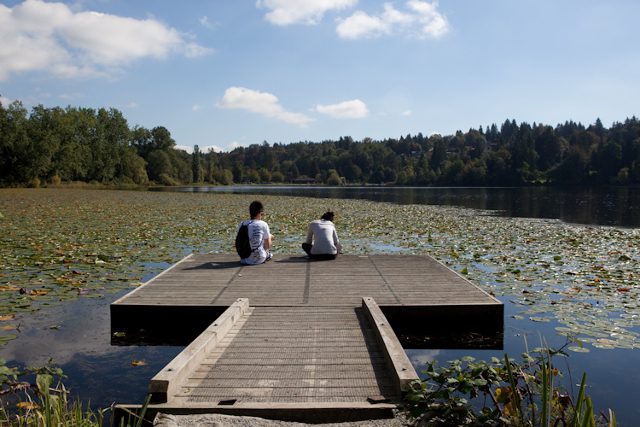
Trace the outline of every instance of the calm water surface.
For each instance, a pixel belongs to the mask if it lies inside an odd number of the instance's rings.
[[[29,335],[10,342],[2,350],[2,356],[10,362],[39,365],[48,362],[32,358],[37,347],[48,346],[56,357],[53,361],[62,367],[68,377],[65,383],[77,394],[97,408],[109,406],[113,403],[142,403],[150,378],[182,350],[182,346],[113,346],[110,340],[109,304],[120,295],[111,295],[100,299],[83,299],[55,307],[25,320]],[[495,215],[560,219],[567,222],[632,227],[640,227],[640,191],[630,188],[580,189],[518,188],[389,188],[372,187],[350,188],[266,186],[261,187],[185,187],[177,190],[197,192],[212,191],[332,198],[356,198],[403,204],[409,203],[459,206],[492,211]],[[640,382],[640,352],[636,350],[592,350],[589,354],[572,353],[564,370],[566,387],[575,387],[584,371],[588,373],[589,393],[598,409],[614,408],[620,426],[640,426],[640,408],[637,404],[637,389]],[[502,298],[505,308],[505,324],[503,350],[474,350],[406,349],[418,372],[429,359],[441,363],[467,355],[487,360],[493,356],[502,358],[505,352],[517,358],[524,349],[540,346],[543,339],[550,347],[560,347],[565,339],[555,334],[556,323],[536,323],[526,319],[516,320],[511,316],[518,310],[507,298]],[[145,360],[146,366],[132,367],[133,360]]]
[[[592,188],[574,187],[566,188],[544,187],[506,188],[467,188],[453,187],[449,188],[419,187],[333,187],[311,186],[221,186],[205,187],[182,187],[168,191],[207,192],[223,192],[253,194],[300,196],[305,197],[363,199],[401,204],[449,205],[492,211],[497,215],[514,217],[553,218],[572,223],[608,225],[627,227],[640,227],[640,188],[628,187],[606,187]]]

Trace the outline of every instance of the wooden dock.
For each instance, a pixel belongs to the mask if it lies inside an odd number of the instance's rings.
[[[343,255],[332,261],[310,261],[303,257],[289,256],[278,258],[258,266],[242,266],[234,255],[202,254],[189,256],[111,305],[112,331],[157,327],[169,329],[171,324],[198,323],[204,331],[151,380],[149,389],[153,397],[152,411],[181,414],[208,412],[256,416],[285,420],[342,421],[389,417],[416,374],[391,326],[402,321],[424,324],[443,320],[502,326],[503,307],[500,302],[467,280],[428,256],[381,255],[355,256]]]

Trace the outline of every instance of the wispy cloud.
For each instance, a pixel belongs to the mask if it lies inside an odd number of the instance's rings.
[[[220,147],[215,145],[209,145],[207,146],[199,146],[199,151],[202,153],[207,153],[211,151],[216,152],[221,152],[225,151]],[[176,145],[175,148],[181,150],[183,150],[190,154],[192,154],[194,150],[194,146],[182,145]]]
[[[208,17],[206,15],[199,18],[199,23],[200,23],[202,27],[209,29],[214,29],[216,26],[216,24],[211,22]]]
[[[412,110],[406,110],[402,112],[401,115],[408,117],[412,115]]]
[[[387,35],[400,34],[412,37],[425,38],[439,38],[448,32],[450,28],[446,17],[438,11],[438,2],[434,1],[431,3],[419,0],[411,0],[405,3],[405,11],[398,10],[390,3],[385,3],[383,11],[376,15],[370,15],[363,11],[357,11],[347,18],[339,19],[336,30],[340,38],[353,40],[365,38],[373,38]]]
[[[270,10],[265,16],[266,20],[275,25],[283,26],[300,23],[310,25],[314,25],[321,21],[325,13],[331,11],[336,11],[352,7],[357,4],[357,0],[258,0],[256,4],[257,8],[262,8]]]
[[[344,119],[355,119],[367,117],[369,113],[368,109],[365,103],[358,99],[351,100],[329,105],[318,105],[313,109],[319,113],[328,115],[335,118]]]
[[[290,112],[284,109],[275,95],[266,92],[262,92],[242,87],[229,87],[225,92],[223,97],[217,104],[218,108],[231,109],[240,109],[256,113],[269,118],[273,118],[284,122],[297,125],[303,127],[309,124],[313,119],[301,113]]]
[[[6,107],[14,101],[4,96],[0,95],[0,105],[1,103],[3,107]]]
[[[207,153],[211,151],[216,152],[222,152],[225,150],[219,146],[215,145],[207,145],[209,146],[204,146],[200,147],[200,149],[203,153]]]
[[[229,147],[229,151],[232,151],[236,148],[243,146],[243,144],[237,141],[233,141],[228,145]]]
[[[89,11],[76,12],[64,3],[27,0],[11,8],[0,4],[0,80],[5,80],[13,74],[31,71],[47,71],[58,77],[86,77],[107,75],[117,69],[134,61],[147,58],[163,59],[175,53],[191,58],[210,54],[212,50],[189,40],[184,34],[154,19],[138,19]]]

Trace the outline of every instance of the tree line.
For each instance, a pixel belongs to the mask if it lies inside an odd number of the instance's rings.
[[[319,183],[331,185],[368,184],[436,186],[479,186],[640,184],[640,121],[634,117],[605,128],[599,119],[589,127],[569,120],[556,126],[507,120],[499,126],[495,124],[449,135],[409,135],[381,140],[364,139],[359,142],[348,136],[317,142],[304,141],[286,144],[265,142],[235,149],[229,152],[202,152],[197,145],[191,154],[178,149],[168,129],[160,126],[149,129],[137,126],[130,127],[121,112],[115,109],[68,108],[35,106],[30,112],[17,100],[6,107],[0,105],[0,185],[37,185],[72,181],[145,185],[152,183],[167,185],[206,183],[227,185],[235,183]]]

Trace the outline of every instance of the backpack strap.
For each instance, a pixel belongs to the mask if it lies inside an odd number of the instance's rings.
[[[251,218],[247,224],[247,229],[249,244],[250,249],[251,247],[251,251],[252,253],[258,250],[259,248],[259,246],[255,248],[252,248],[251,245],[251,239],[250,237],[248,227],[255,221],[252,219]]]

